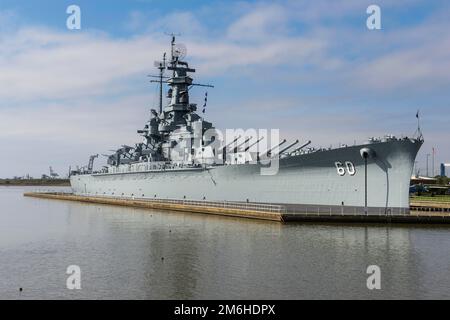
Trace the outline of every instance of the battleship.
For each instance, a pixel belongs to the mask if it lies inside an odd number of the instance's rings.
[[[170,56],[163,55],[163,59],[154,65],[159,71],[152,81],[159,84],[159,108],[151,110],[149,119],[142,130],[137,131],[142,137],[142,141],[134,146],[123,145],[112,154],[106,155],[108,164],[98,171],[93,171],[93,162],[97,156],[92,156],[86,168],[72,171],[70,178],[72,190],[75,195],[120,198],[198,201],[261,204],[282,206],[289,212],[301,212],[325,209],[333,212],[346,210],[363,214],[384,213],[409,213],[409,189],[410,179],[417,154],[424,141],[419,127],[413,138],[387,135],[381,138],[370,138],[367,142],[357,145],[341,145],[335,148],[313,148],[310,141],[289,143],[285,140],[268,143],[269,138],[262,136],[237,136],[227,140],[220,138],[213,124],[204,119],[205,113],[199,110],[198,105],[190,102],[190,90],[194,87],[213,87],[196,83],[191,76],[195,71],[186,61],[186,48],[172,37]]]

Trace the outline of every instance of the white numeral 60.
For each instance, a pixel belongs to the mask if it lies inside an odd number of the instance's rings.
[[[353,176],[356,174],[356,170],[354,165],[352,162],[348,161],[347,160],[344,164],[340,162],[335,162],[335,164],[337,171],[338,175],[343,176],[347,173],[346,172],[351,176]]]

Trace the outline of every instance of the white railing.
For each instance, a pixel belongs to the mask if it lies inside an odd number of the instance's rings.
[[[302,207],[293,211],[289,214],[295,215],[314,216],[364,216],[371,217],[376,216],[380,217],[405,216],[409,216],[410,214],[408,208],[368,208],[368,212],[364,212],[364,208],[358,207],[346,207],[342,206],[340,207],[336,206],[332,207],[324,206],[313,206],[309,207],[305,206],[307,207]]]
[[[192,200],[165,199],[144,197],[126,196],[104,195],[93,194],[85,193],[79,194],[83,196],[99,197],[123,200],[141,200],[158,203],[184,205],[204,207],[223,208],[227,208],[244,210],[264,212],[283,213],[287,212],[285,206],[279,205],[240,202],[220,201]]]

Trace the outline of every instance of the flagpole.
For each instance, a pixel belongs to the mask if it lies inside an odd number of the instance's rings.
[[[418,126],[418,130],[420,133],[420,119],[419,114],[420,110],[418,110],[416,115]]]
[[[436,176],[435,175],[435,149],[433,146],[432,151],[432,177]]]
[[[418,139],[422,139],[423,137],[420,126],[420,109],[419,109],[416,114],[417,122],[417,129]]]

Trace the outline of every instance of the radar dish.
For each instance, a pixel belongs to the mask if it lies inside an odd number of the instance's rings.
[[[173,51],[173,56],[178,59],[181,60],[185,58],[187,54],[187,49],[185,45],[180,43],[175,45]]]

